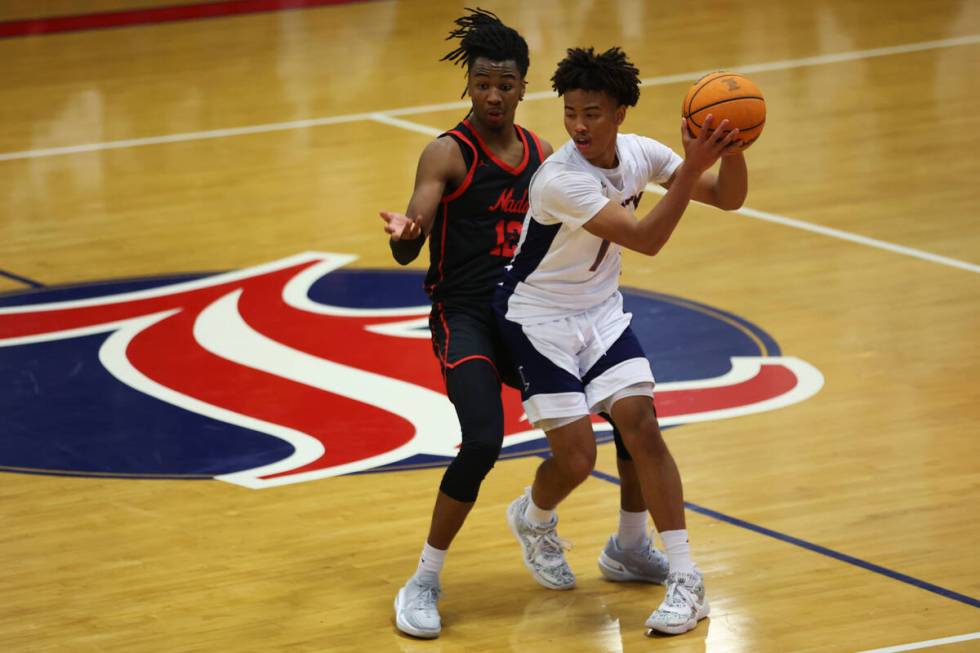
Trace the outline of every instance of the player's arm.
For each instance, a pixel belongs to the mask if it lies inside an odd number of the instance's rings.
[[[686,158],[671,177],[668,192],[640,221],[627,209],[613,202],[609,202],[584,224],[584,228],[597,237],[614,242],[629,249],[652,256],[658,253],[670,237],[683,214],[704,172],[714,164],[732,140],[732,134],[725,135],[724,130],[727,126],[726,120],[716,129],[710,129],[709,117],[701,134],[685,143]]]
[[[542,161],[548,158],[554,151],[553,146],[547,141],[539,137],[539,142],[541,147]]]
[[[725,210],[734,210],[741,207],[747,195],[748,175],[745,159],[741,149],[737,143],[733,143],[722,152],[720,169],[717,174],[711,171],[705,171],[697,181],[691,199]],[[695,140],[682,119],[682,139],[686,152],[688,142]],[[669,190],[673,181],[673,175],[663,186]],[[736,128],[733,135],[738,133]]]
[[[446,136],[429,143],[421,154],[417,169],[414,190],[405,213],[382,211],[380,215],[385,224],[384,231],[390,235],[389,242],[394,259],[402,265],[408,264],[417,257],[432,227],[439,204],[446,190],[448,184],[462,180],[467,172],[460,150],[451,137]]]

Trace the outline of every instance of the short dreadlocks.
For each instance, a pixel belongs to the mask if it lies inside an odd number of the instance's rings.
[[[640,93],[639,71],[627,58],[625,53],[617,46],[597,55],[591,47],[587,49],[579,48],[567,49],[567,56],[560,62],[552,79],[553,88],[560,97],[570,90],[581,90],[603,92],[615,99],[620,105],[633,106],[637,104]]]
[[[447,60],[464,67],[468,74],[471,65],[477,58],[482,56],[493,61],[514,61],[522,77],[526,76],[529,65],[529,56],[527,43],[516,30],[506,25],[492,12],[478,8],[474,9],[466,8],[471,13],[454,21],[458,27],[452,30],[446,40],[459,39],[460,43],[458,47],[444,56],[441,61]]]

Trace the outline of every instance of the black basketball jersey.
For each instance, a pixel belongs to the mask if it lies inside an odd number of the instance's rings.
[[[541,144],[535,134],[515,124],[515,130],[524,147],[524,156],[515,168],[496,157],[482,141],[467,119],[445,134],[450,136],[458,143],[467,167],[467,175],[458,187],[447,191],[440,203],[430,236],[430,264],[424,287],[434,302],[454,307],[468,307],[487,308],[504,267],[510,260],[518,243],[528,205],[528,195],[531,178],[542,162]]]

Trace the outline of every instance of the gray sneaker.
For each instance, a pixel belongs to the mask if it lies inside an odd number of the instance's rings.
[[[662,604],[650,615],[645,624],[649,630],[666,634],[680,634],[695,628],[698,621],[708,616],[711,610],[705,594],[703,577],[700,571],[696,570],[692,573],[671,573],[668,577],[665,598]]]
[[[412,577],[400,590],[395,599],[394,606],[396,617],[396,624],[399,630],[410,635],[421,638],[430,639],[438,637],[441,630],[441,621],[437,606],[437,602],[441,591],[438,576],[430,573],[422,573]]]
[[[572,547],[569,543],[559,538],[556,531],[557,517],[551,524],[541,527],[534,526],[525,518],[525,511],[530,501],[530,488],[527,488],[524,494],[510,504],[507,513],[507,520],[513,533],[522,547],[524,564],[530,571],[535,580],[546,588],[558,590],[566,590],[575,587],[575,577],[564,557],[564,550]]]
[[[635,550],[626,550],[619,548],[618,535],[613,535],[609,539],[598,560],[598,565],[603,576],[609,580],[618,582],[627,581],[639,581],[660,584],[664,584],[667,578],[669,565],[666,555],[652,546],[651,539],[645,537],[641,547]]]

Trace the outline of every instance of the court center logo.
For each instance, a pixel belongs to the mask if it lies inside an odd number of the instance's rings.
[[[103,282],[0,296],[0,471],[106,477],[171,478],[214,478],[252,488],[263,488],[353,473],[446,465],[454,457],[460,438],[454,411],[445,394],[427,330],[428,303],[421,289],[423,274],[415,271],[342,269],[356,257],[330,253],[306,253],[255,267],[223,274]],[[625,305],[657,375],[657,409],[663,426],[727,418],[780,408],[810,398],[823,384],[821,372],[802,360],[781,355],[777,343],[757,326],[723,311],[675,297],[625,289]],[[517,391],[506,387],[504,458],[546,450],[543,434],[526,423]],[[608,426],[596,418],[600,438],[609,439]]]

